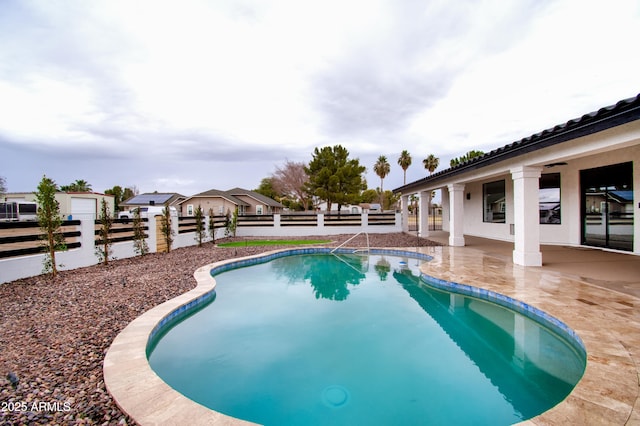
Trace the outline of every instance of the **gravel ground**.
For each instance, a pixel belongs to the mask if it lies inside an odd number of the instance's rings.
[[[128,323],[149,309],[195,287],[194,272],[200,266],[225,259],[250,255],[287,246],[220,248],[208,243],[200,247],[195,246],[146,256],[113,261],[108,264],[61,272],[54,281],[43,275],[0,285],[0,390],[0,423],[12,425],[33,424],[136,424],[120,411],[106,390],[103,380],[102,365],[104,356],[114,338]],[[371,247],[412,247],[438,244],[407,234],[370,234],[369,238]],[[348,239],[350,235],[306,237],[312,239],[334,239],[334,246]],[[356,247],[366,245],[362,235],[347,245]]]

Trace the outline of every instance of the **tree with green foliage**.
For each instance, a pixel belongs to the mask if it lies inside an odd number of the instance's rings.
[[[254,189],[254,192],[256,192],[267,197],[277,200],[280,198],[280,194],[274,189],[273,178],[262,178],[260,185],[257,189]]]
[[[98,231],[99,235],[99,244],[96,245],[95,249],[95,253],[100,263],[107,265],[111,255],[111,260],[115,259],[111,253],[112,242],[110,236],[111,230],[113,226],[113,219],[109,210],[106,200],[103,198],[101,202],[101,207],[99,219],[100,227]]]
[[[227,237],[231,236],[235,237],[236,235],[238,215],[238,209],[236,208],[232,213],[227,209],[226,220],[225,234]]]
[[[380,203],[382,208],[384,209],[384,196],[383,181],[386,176],[390,173],[390,166],[385,155],[380,155],[378,159],[373,168],[374,172],[379,176],[381,180],[380,193]]]
[[[117,213],[120,209],[120,204],[123,200],[123,192],[124,192],[121,186],[120,186],[115,185],[113,188],[105,190],[104,193],[107,195],[112,195],[114,198],[114,209]]]
[[[424,167],[428,170],[430,175],[438,168],[439,164],[439,158],[435,157],[432,153],[428,157],[423,160]],[[433,197],[433,191],[429,191],[428,200],[428,210],[430,213],[431,209],[431,201]]]
[[[58,188],[56,183],[44,175],[37,188],[35,195],[36,201],[38,205],[37,216],[42,234],[41,238],[42,242],[42,247],[45,253],[45,257],[43,261],[43,273],[50,273],[54,279],[58,274],[55,256],[56,251],[63,251],[67,249],[63,233],[61,228],[63,222],[58,201],[54,198]]]
[[[400,199],[400,194],[395,194],[390,190],[385,190],[382,194],[382,201],[381,208],[384,210],[393,210],[396,208],[397,204]]]
[[[173,242],[173,238],[175,233],[172,227],[172,221],[169,207],[166,205],[162,211],[162,214],[160,218],[161,224],[161,233],[164,237],[167,245],[167,253],[171,252],[171,247]]]
[[[433,154],[429,154],[423,161],[423,166],[424,164],[425,169],[429,171],[429,174],[431,174],[438,168],[439,164],[439,158],[435,157]]]
[[[121,186],[117,185],[112,188],[105,190],[105,194],[114,196],[114,206],[115,212],[120,211],[120,204],[127,200],[135,195],[134,189],[128,187],[123,189]]]
[[[465,163],[470,160],[474,158],[479,157],[484,155],[484,151],[475,150],[471,150],[462,156],[456,158],[452,158],[450,161],[450,167],[454,167]]]
[[[408,151],[407,150],[403,150],[398,159],[398,164],[402,168],[404,175],[403,181],[403,185],[406,185],[406,172],[408,168],[411,164],[412,162],[412,158]]]
[[[214,213],[212,208],[210,208],[208,213],[209,217],[208,219],[209,227],[209,232],[212,244],[213,243],[215,243],[215,220]]]
[[[416,214],[417,216],[418,210],[418,203],[419,199],[417,195],[413,194],[410,196],[408,209],[411,214]]]
[[[297,199],[286,198],[288,197],[284,197],[280,199],[280,203],[286,208],[289,210],[294,211],[305,211],[305,205],[304,205],[296,198]],[[311,200],[307,198],[306,202],[307,206],[307,210],[309,208],[308,206]]]
[[[194,217],[196,221],[196,226],[195,239],[198,243],[198,246],[201,247],[202,243],[206,236],[204,217],[204,213],[202,208],[199,204],[194,212]]]
[[[133,243],[135,252],[140,255],[143,256],[149,253],[149,248],[146,240],[147,236],[144,231],[143,221],[140,215],[140,208],[134,209],[133,224]]]
[[[60,190],[64,192],[92,192],[92,186],[86,180],[79,179],[74,182],[68,185],[60,186]]]
[[[340,145],[332,147],[315,148],[312,160],[304,169],[310,179],[305,186],[307,193],[312,194],[327,202],[327,210],[331,211],[332,202],[338,203],[338,212],[343,204],[349,204],[356,200],[362,190],[366,189],[366,183],[361,175],[367,170],[360,164],[358,159],[349,159],[349,151]]]
[[[132,186],[134,187],[128,187],[124,188],[124,189],[122,197],[123,202],[139,194],[139,191],[136,186]]]
[[[361,192],[359,199],[359,202],[364,203],[373,203],[379,196],[378,192],[374,189],[367,189]]]

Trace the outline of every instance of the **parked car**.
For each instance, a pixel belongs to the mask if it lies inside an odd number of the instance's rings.
[[[140,218],[147,218],[153,216],[162,215],[165,207],[161,206],[141,206],[127,211],[123,211],[118,213],[118,219],[133,219],[136,209],[140,209]],[[171,205],[169,208],[170,214],[173,218],[178,216],[177,209]]]

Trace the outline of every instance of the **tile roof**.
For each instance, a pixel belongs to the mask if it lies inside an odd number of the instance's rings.
[[[227,191],[215,190],[217,189],[210,189],[212,190],[205,191],[194,195],[185,200],[186,201],[193,198],[200,197],[221,197],[226,199],[237,205],[249,206],[249,204],[234,196]]]
[[[557,144],[568,141],[640,119],[640,94],[634,97],[622,100],[617,103],[568,121],[491,151],[479,157],[474,158],[451,168],[446,169],[416,181],[404,185],[393,190],[394,193],[415,189],[422,186],[426,183],[435,181],[458,174],[490,165],[498,162]]]
[[[274,207],[283,207],[282,204],[268,197],[254,191],[247,190],[242,188],[234,188],[226,192],[235,195],[246,195],[258,200],[262,202],[267,205]]]
[[[220,197],[225,198],[237,205],[249,206],[249,204],[237,197],[243,195],[251,197],[269,206],[276,207],[283,207],[282,204],[270,198],[256,192],[240,188],[235,188],[225,191],[213,189],[194,195],[188,198],[203,197]]]

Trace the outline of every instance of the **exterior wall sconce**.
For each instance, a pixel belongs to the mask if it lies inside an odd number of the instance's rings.
[[[558,166],[563,166],[568,164],[565,162],[555,162],[557,163],[552,163],[544,165],[545,168],[550,168]]]

